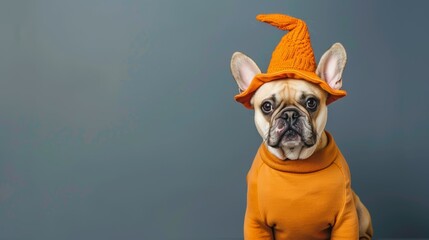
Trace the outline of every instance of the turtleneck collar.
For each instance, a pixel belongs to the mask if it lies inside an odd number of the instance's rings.
[[[282,160],[273,155],[268,149],[264,142],[262,143],[259,149],[258,153],[261,158],[263,162],[272,168],[280,171],[296,173],[308,173],[318,171],[326,168],[334,162],[338,155],[339,151],[337,146],[334,140],[330,134],[325,130],[327,137],[327,144],[325,148],[319,150],[312,154],[309,158],[305,159],[295,160]]]

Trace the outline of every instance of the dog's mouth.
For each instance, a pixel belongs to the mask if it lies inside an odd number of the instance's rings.
[[[270,137],[272,141],[268,141],[268,145],[272,147],[277,148],[285,147],[290,148],[302,145],[302,137],[300,133],[296,130],[291,128],[288,128],[281,133],[274,137]]]
[[[289,147],[294,147],[300,144],[302,138],[300,133],[293,129],[290,129],[286,131],[285,132],[281,138],[281,141],[278,142],[281,143],[282,146]]]
[[[267,140],[268,145],[274,148],[292,148],[300,146],[312,147],[315,143],[315,139],[312,135],[308,133],[313,131],[310,129],[306,129],[305,125],[304,120],[300,120],[295,124],[288,124],[283,118],[278,118],[273,124],[270,129]]]

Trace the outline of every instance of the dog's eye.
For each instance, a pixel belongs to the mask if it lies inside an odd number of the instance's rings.
[[[271,112],[273,110],[273,106],[272,102],[268,101],[266,101],[262,103],[261,108],[262,111],[267,114]]]
[[[315,110],[317,107],[318,102],[317,101],[315,98],[309,98],[308,100],[307,98],[306,104],[306,108],[310,110]]]

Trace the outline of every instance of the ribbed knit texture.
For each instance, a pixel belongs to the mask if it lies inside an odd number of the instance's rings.
[[[311,72],[315,72],[316,68],[316,64],[314,55],[310,40],[310,36],[305,22],[299,19],[287,15],[277,14],[261,14],[256,17],[256,19],[274,26],[280,29],[290,31],[284,35],[272,54],[272,57],[267,72],[268,73],[278,72],[287,69],[296,69]]]

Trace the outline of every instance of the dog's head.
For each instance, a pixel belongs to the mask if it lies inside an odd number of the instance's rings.
[[[251,103],[255,111],[255,123],[258,131],[271,153],[282,159],[288,159],[292,160],[301,159],[305,159],[313,154],[320,144],[324,131],[327,120],[327,110],[326,101],[329,94],[318,86],[305,80],[293,79],[281,79],[265,83],[256,91],[251,100]],[[342,85],[342,73],[346,63],[346,53],[344,47],[340,44],[336,42],[329,50],[325,52],[320,61],[316,71],[317,75],[322,79],[327,82],[332,89],[340,89]],[[255,75],[261,72],[255,62],[247,56],[239,52],[233,54],[231,61],[231,71],[239,87],[240,91],[245,91],[251,82]]]

